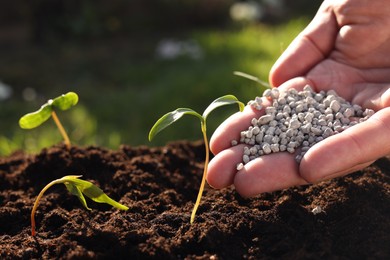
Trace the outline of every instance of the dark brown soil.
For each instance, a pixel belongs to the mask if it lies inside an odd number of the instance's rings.
[[[201,178],[204,154],[203,143],[176,142],[160,148],[132,147],[124,146],[115,151],[94,147],[73,147],[68,151],[61,145],[42,150],[40,154],[30,155],[19,152],[0,160],[0,259],[58,258],[65,259],[102,259],[106,258],[127,259],[264,259],[273,258],[296,259],[320,258],[353,259],[390,259],[390,162],[386,159],[381,159],[371,166],[350,176],[304,187],[293,188],[248,199],[241,198],[232,188],[221,190],[206,189],[194,225],[188,223]],[[110,196],[129,207],[129,211],[122,211],[88,200],[88,205],[94,210],[88,211],[82,206],[76,197],[69,194],[64,185],[56,185],[49,189],[41,201],[36,215],[37,235],[33,238],[30,233],[30,214],[33,203],[40,190],[51,181],[69,174],[83,175],[83,179],[94,182]],[[310,210],[319,205],[325,211],[315,215]]]

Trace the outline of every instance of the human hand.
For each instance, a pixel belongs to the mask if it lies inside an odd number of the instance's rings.
[[[242,161],[243,144],[231,147],[231,140],[238,139],[240,132],[248,128],[253,117],[259,118],[264,112],[247,107],[243,112],[233,115],[216,130],[210,142],[210,147],[215,156],[209,166],[207,178],[210,185],[216,188],[223,188],[233,184],[238,192],[244,196],[253,196],[257,194],[309,183],[313,183],[351,173],[367,166],[377,159],[390,153],[390,137],[387,133],[390,129],[390,30],[390,16],[390,3],[386,0],[367,1],[363,0],[325,0],[314,19],[291,44],[274,65],[270,74],[270,81],[273,86],[278,86],[281,91],[291,88],[302,89],[307,83],[316,91],[335,89],[338,94],[351,102],[377,111],[370,119],[316,144],[307,152],[299,165],[295,161],[293,155],[283,152],[266,155],[251,161],[240,171],[236,171],[236,165]]]

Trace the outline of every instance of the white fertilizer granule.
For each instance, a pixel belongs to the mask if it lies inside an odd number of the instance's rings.
[[[265,108],[265,114],[258,118],[252,118],[251,125],[247,130],[241,132],[239,143],[247,144],[243,152],[243,162],[237,166],[237,170],[242,169],[243,165],[260,156],[267,154],[286,151],[290,153],[295,153],[298,149],[299,153],[296,156],[296,161],[299,163],[307,151],[315,144],[356,124],[364,121],[374,114],[374,111],[370,109],[363,110],[361,106],[350,103],[341,97],[333,90],[319,92],[319,93],[314,92],[311,87],[307,85],[303,90],[299,92],[295,89],[291,89],[285,92],[281,92],[276,88],[265,90],[262,96],[272,101],[272,105]],[[256,99],[248,102],[253,108],[259,110],[263,109],[261,98],[256,97]],[[238,141],[233,140],[231,145],[237,145]]]

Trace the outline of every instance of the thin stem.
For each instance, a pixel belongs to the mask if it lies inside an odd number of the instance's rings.
[[[71,144],[70,140],[65,130],[57,116],[54,110],[51,113],[52,117],[58,128],[60,132],[64,139],[65,145],[66,145],[69,150],[71,146]]]
[[[197,209],[198,209],[202,196],[203,191],[205,186],[207,170],[208,169],[209,157],[209,148],[207,136],[206,131],[206,123],[204,122],[203,121],[201,125],[202,129],[203,137],[205,145],[205,150],[206,156],[205,158],[204,169],[201,183],[197,197],[197,199],[194,205],[191,216],[190,223],[192,224],[194,221]]]
[[[62,179],[59,179],[55,180],[46,185],[41,191],[35,201],[31,212],[31,232],[32,236],[35,236],[36,232],[35,231],[35,213],[37,209],[39,202],[43,195],[45,191],[55,184],[63,183],[64,182]]]

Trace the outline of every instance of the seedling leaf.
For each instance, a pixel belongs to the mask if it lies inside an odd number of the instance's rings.
[[[77,196],[83,206],[88,210],[92,210],[92,209],[88,207],[87,203],[84,196],[83,195],[81,191],[77,186],[70,183],[64,182],[66,183],[64,183],[67,189],[71,194]]]
[[[217,108],[226,105],[228,105],[237,103],[239,106],[240,111],[242,111],[243,110],[245,105],[236,98],[235,96],[231,95],[225,95],[213,101],[206,109],[203,114],[203,117],[206,122],[207,117],[210,113],[211,112]]]
[[[263,86],[267,88],[271,88],[270,84],[269,84],[266,82],[254,76],[250,75],[249,74],[237,71],[236,71],[232,73],[234,74],[234,75],[243,77],[256,82]]]
[[[19,122],[19,126],[23,129],[31,129],[36,127],[40,125],[49,119],[51,115],[52,109],[52,107],[48,104],[44,104],[39,110],[31,113],[29,113],[20,118]]]
[[[105,194],[100,188],[93,184],[87,181],[79,179],[73,179],[71,183],[75,188],[88,197],[94,201],[100,203],[105,203],[115,207],[122,210],[128,210],[128,207],[125,206],[115,201]],[[83,198],[79,198],[81,199],[86,200]]]
[[[187,115],[192,115],[198,117],[203,123],[203,117],[198,113],[191,109],[187,108],[179,108],[175,110],[168,113],[164,115],[154,124],[149,133],[149,141],[150,141],[160,132],[166,128],[173,123],[180,119],[182,116]]]
[[[50,99],[43,105],[41,107],[38,111],[24,115],[19,121],[20,127],[24,129],[31,129],[37,127],[47,120],[51,115],[60,132],[64,139],[66,145],[69,150],[71,146],[70,140],[66,132],[57,116],[55,111],[53,107],[57,108],[61,110],[66,110],[78,103],[78,95],[73,92],[69,92],[54,99]]]
[[[78,96],[76,93],[72,92],[68,92],[68,93],[62,95],[52,100],[52,105],[61,110],[66,110],[75,105],[78,103]]]

